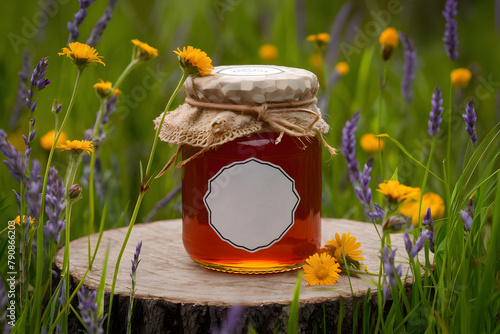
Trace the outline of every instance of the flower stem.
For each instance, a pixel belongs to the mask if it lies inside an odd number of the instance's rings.
[[[142,187],[146,184],[150,184],[149,175],[156,148],[158,141],[159,133],[162,127],[166,115],[172,102],[184,83],[188,76],[185,70],[176,88],[170,98],[166,106],[160,123],[156,130],[154,139],[145,174],[142,179],[141,190],[138,196],[136,204],[121,248],[116,262],[110,294],[109,307],[108,315],[111,316],[112,312],[112,309],[114,293],[116,283],[121,260],[137,217],[143,199],[146,192],[147,187]],[[107,324],[107,333],[109,333],[110,320]]]
[[[90,236],[93,232],[94,218],[95,213],[94,202],[94,179],[95,161],[97,152],[97,145],[94,145],[94,149],[91,155],[90,167],[89,186],[89,218],[87,234],[88,238],[88,251],[89,265],[91,265],[91,253]],[[92,137],[92,141],[94,141],[98,134],[104,111],[104,107],[107,99],[101,98],[101,102],[100,107],[98,113],[98,117],[94,126],[94,131]],[[90,270],[92,269],[90,266]]]
[[[382,107],[383,97],[385,89],[387,78],[387,64],[385,61],[384,66],[383,77],[381,87],[381,93],[379,103],[378,117],[377,130],[377,134],[381,134]],[[380,145],[381,139],[382,138],[378,137],[378,150],[380,169],[380,175],[382,179],[384,181],[383,163],[381,149]]]
[[[420,200],[418,212],[418,220],[419,226],[421,223],[422,214],[421,216],[422,205],[422,201],[427,181],[429,172],[430,165],[433,154],[435,150],[435,136],[433,136],[432,139],[431,150],[429,155],[427,164],[422,183],[421,190]]]
[[[65,212],[65,240],[64,249],[63,264],[61,274],[64,278],[65,288],[65,301],[67,302],[69,299],[69,284],[70,280],[69,273],[69,268],[70,262],[69,255],[70,233],[70,224],[71,212],[72,206],[75,201],[74,199],[70,199],[69,194],[69,190],[73,183],[75,179],[78,167],[82,159],[83,153],[77,154],[71,153],[70,160],[66,174],[65,187],[65,199],[67,206]],[[66,317],[68,314],[66,312]]]
[[[77,75],[71,99],[64,118],[60,128],[55,130],[55,136],[50,153],[49,154],[43,181],[40,209],[40,215],[38,220],[37,237],[36,268],[36,276],[33,300],[34,300],[33,311],[30,318],[30,323],[35,324],[34,331],[36,333],[40,332],[40,318],[42,306],[42,294],[43,264],[44,260],[43,253],[43,222],[48,176],[50,167],[56,144],[60,136],[69,117],[68,117],[73,106],[80,82],[83,69],[79,69]]]
[[[113,85],[113,90],[118,89],[121,84],[125,78],[140,61],[139,59],[132,59],[131,61],[119,77],[115,83],[114,87]]]

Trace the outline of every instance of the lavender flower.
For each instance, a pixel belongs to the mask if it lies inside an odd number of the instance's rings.
[[[9,143],[7,139],[7,135],[3,129],[0,129],[0,152],[8,159],[3,161],[9,170],[11,174],[16,181],[26,183],[26,179],[25,174],[27,165],[27,161],[26,157],[14,148],[14,146]]]
[[[404,241],[406,250],[410,257],[410,258],[414,258],[422,249],[424,246],[425,242],[428,238],[429,231],[424,229],[420,234],[414,246],[412,242],[411,241],[408,232],[404,232]]]
[[[360,115],[359,111],[356,111],[353,116],[352,119],[347,121],[342,131],[342,136],[341,151],[345,158],[348,167],[349,173],[349,179],[353,185],[359,177],[359,166],[355,156],[356,154],[356,143],[355,132],[357,128],[357,122],[359,119]]]
[[[371,189],[369,186],[369,184],[371,177],[370,175],[372,170],[373,164],[373,158],[370,158],[365,165],[362,173],[359,174],[359,181],[361,187],[355,186],[355,192],[357,197],[365,206],[370,207],[372,198]]]
[[[468,101],[465,114],[461,114],[466,124],[466,130],[470,137],[472,144],[475,145],[477,144],[476,123],[477,118],[476,115],[474,107],[474,103],[472,99]]]
[[[87,15],[89,6],[97,0],[80,0],[79,3],[80,3],[78,12],[77,13],[73,15],[73,22],[68,22],[67,24],[67,28],[70,33],[68,44],[72,42],[76,41],[79,36],[80,33],[78,29],[79,25],[81,25],[85,19]]]
[[[34,127],[35,123],[35,118],[32,116],[36,109],[37,105],[37,99],[33,102],[33,97],[36,92],[42,90],[52,81],[45,78],[47,72],[48,62],[48,58],[44,56],[39,62],[35,68],[31,77],[30,83],[31,85],[26,98],[26,102],[29,109],[30,127]],[[23,135],[24,141],[28,149],[35,136],[37,130],[32,130],[27,137]]]
[[[432,95],[431,104],[430,120],[428,122],[428,132],[430,136],[435,136],[439,131],[439,127],[442,121],[442,117],[441,117],[443,110],[441,106],[443,102],[442,97],[441,90],[440,92],[439,86],[436,86],[435,93]]]
[[[28,211],[29,215],[36,219],[40,216],[40,208],[41,196],[42,190],[43,178],[39,176],[41,168],[40,164],[37,160],[33,160],[29,179],[27,181],[26,185],[27,191],[25,195],[25,199],[28,207]]]
[[[104,330],[100,327],[102,323],[102,319],[98,319],[98,312],[96,299],[97,295],[97,291],[87,290],[83,285],[77,294],[79,302],[78,308],[79,308],[82,321],[86,329],[89,334],[99,334],[104,333]]]
[[[131,261],[132,264],[130,277],[132,278],[132,286],[130,296],[130,307],[128,311],[128,316],[127,333],[131,333],[131,324],[133,307],[135,291],[136,278],[136,274],[138,266],[140,261],[139,256],[141,251],[142,245],[142,241],[140,241],[136,246],[136,250],[134,254],[133,258]]]
[[[432,217],[431,213],[431,209],[432,208],[428,207],[426,213],[426,214],[422,219],[422,223],[428,230],[427,237],[429,241],[429,248],[434,254],[434,229]]]
[[[448,56],[452,61],[456,60],[458,56],[458,45],[457,28],[457,24],[455,20],[455,16],[457,15],[457,0],[446,0],[445,8],[442,13],[446,21],[445,30],[443,40],[445,43],[445,49]]]
[[[26,83],[29,77],[29,72],[32,67],[30,62],[28,50],[27,52],[26,48],[23,52],[23,57],[22,70],[18,74],[18,80],[17,95],[15,105],[11,114],[9,122],[9,129],[14,129],[16,128],[21,116],[21,112],[24,108],[27,95],[27,90]]]
[[[141,251],[142,245],[142,241],[140,241],[136,246],[136,250],[134,254],[133,258],[131,261],[132,265],[131,270],[131,277],[135,282],[135,277],[138,266],[140,261],[139,256]]]
[[[385,212],[384,211],[378,203],[376,203],[374,204],[375,210],[375,212],[369,212],[368,215],[371,219],[381,219],[385,216]]]
[[[396,248],[391,253],[386,245],[380,257],[383,263],[385,275],[384,281],[388,280],[388,285],[395,287],[396,285],[396,274],[399,278],[402,274],[402,263],[396,267],[394,263],[395,259]],[[384,298],[385,300],[388,296],[384,290]]]
[[[59,243],[61,230],[65,227],[65,220],[60,219],[62,213],[66,205],[64,198],[65,196],[65,190],[63,182],[55,167],[50,167],[47,183],[45,210],[49,219],[44,227],[44,234],[47,239],[53,238],[57,244]]]
[[[404,33],[400,31],[399,33],[402,44],[405,51],[404,56],[404,71],[403,78],[401,84],[401,93],[405,99],[406,103],[409,104],[413,101],[413,93],[412,88],[415,77],[416,61],[416,49],[413,41],[407,37]]]
[[[461,210],[460,213],[461,213],[464,226],[468,232],[469,231],[470,231],[472,224],[474,216],[473,212],[473,208],[474,202],[472,197],[470,201],[466,206],[466,210],[465,211]]]
[[[109,0],[108,5],[105,10],[103,16],[97,21],[95,26],[92,31],[90,36],[85,43],[90,46],[93,46],[100,42],[103,33],[112,17],[113,12],[118,0]]]

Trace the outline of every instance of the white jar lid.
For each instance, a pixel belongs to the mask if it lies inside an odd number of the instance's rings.
[[[266,103],[289,102],[303,101],[315,98],[319,88],[319,84],[316,75],[309,71],[302,69],[270,65],[240,65],[236,66],[217,66],[209,76],[189,76],[184,85],[184,90],[187,97],[204,102],[246,105],[253,105]]]

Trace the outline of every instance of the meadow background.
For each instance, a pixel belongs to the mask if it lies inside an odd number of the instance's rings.
[[[500,85],[500,22],[499,5],[491,1],[459,1],[458,12],[459,59],[453,64],[446,55],[442,40],[445,22],[441,13],[445,1],[299,1],[295,2],[226,0],[202,1],[140,1],[120,0],[100,42],[95,46],[107,66],[90,66],[85,72],[71,118],[65,130],[70,140],[83,139],[84,131],[93,126],[100,101],[92,87],[99,79],[114,82],[129,62],[133,45],[130,40],[136,38],[158,49],[160,57],[140,65],[126,79],[120,88],[123,93],[107,127],[108,138],[100,150],[103,184],[109,205],[105,228],[116,227],[123,211],[127,212],[126,221],[139,190],[139,163],[147,160],[154,133],[152,120],[160,114],[182,73],[172,50],[189,44],[208,52],[214,65],[265,64],[259,56],[259,46],[269,43],[277,47],[280,56],[272,64],[305,68],[317,72],[310,60],[315,46],[306,40],[307,35],[323,32],[331,33],[331,42],[325,51],[324,62],[326,76],[334,75],[337,61],[347,61],[351,70],[328,89],[328,123],[332,128],[326,139],[334,147],[340,148],[341,129],[356,109],[361,111],[357,134],[375,133],[384,64],[380,56],[379,34],[387,26],[392,26],[408,35],[415,43],[418,57],[413,102],[407,106],[400,91],[404,60],[401,42],[387,64],[387,84],[382,105],[382,131],[399,140],[416,158],[425,164],[431,141],[426,132],[431,96],[437,84],[443,92],[445,115],[449,108],[449,72],[456,67],[468,67],[474,75],[467,88],[455,98],[456,112],[453,123],[454,166],[458,172],[462,165],[463,151],[469,139],[461,115],[468,100],[473,97],[478,117],[477,130],[480,141],[500,118],[497,90]],[[44,162],[47,154],[38,145],[40,137],[54,128],[54,118],[50,110],[53,99],[68,104],[76,74],[73,63],[57,54],[68,42],[67,23],[78,10],[78,2],[71,0],[50,0],[46,1],[1,2],[0,9],[4,17],[0,23],[2,34],[0,53],[0,124],[24,152],[21,135],[27,132],[27,108],[23,109],[20,122],[9,124],[16,98],[17,74],[22,68],[22,50],[28,50],[32,67],[28,70],[29,76],[41,57],[49,56],[48,78],[53,82],[40,93],[36,116],[37,135],[32,156]],[[323,216],[365,219],[361,205],[353,204],[354,194],[347,180],[347,170],[341,154],[329,162],[325,151]],[[372,189],[381,180],[390,178],[397,166],[401,183],[417,187],[425,170],[418,167],[393,145],[388,142],[383,152],[384,176],[372,175]],[[172,169],[152,187],[143,203],[139,218],[145,218],[157,202],[180,182],[180,170]],[[3,163],[0,167],[1,199],[8,197],[9,209],[2,214],[4,222],[17,215],[14,197],[10,189],[17,187]],[[100,0],[90,6],[86,20],[80,27],[79,41],[84,43],[109,2]],[[446,116],[431,169],[439,174],[446,151]],[[160,143],[152,170],[160,170],[175,151],[167,143]],[[155,216],[154,220],[180,217],[178,196]],[[88,217],[88,207],[84,200],[73,207],[73,213],[83,221]],[[57,152],[53,163],[61,170],[65,170],[66,154]],[[358,147],[358,159],[362,165],[370,157]],[[443,195],[432,177],[427,188]],[[75,219],[72,238],[83,235]],[[173,104],[173,108],[183,102],[182,92]]]
[[[443,93],[444,120],[436,140],[436,149],[429,169],[443,178],[443,161],[446,156],[447,113],[453,105],[452,132],[452,182],[457,179],[471,154],[472,148],[465,152],[469,139],[462,117],[468,100],[473,99],[477,116],[477,134],[480,142],[500,120],[500,1],[458,1],[458,20],[459,58],[453,63],[446,55],[443,43],[445,21],[441,13],[446,1],[269,1],[225,0],[143,1],[119,0],[110,22],[96,48],[106,65],[91,65],[85,71],[71,117],[64,131],[71,140],[83,139],[84,131],[93,126],[100,101],[92,87],[99,79],[114,82],[130,61],[133,47],[131,40],[136,38],[158,49],[160,56],[138,66],[122,83],[116,111],[106,126],[107,139],[99,149],[104,196],[96,199],[96,227],[101,219],[100,201],[109,200],[105,224],[106,229],[127,225],[140,189],[140,162],[146,163],[154,136],[153,121],[163,110],[182,73],[173,50],[190,44],[208,53],[215,65],[264,64],[258,49],[264,44],[275,44],[280,55],[271,64],[305,68],[327,78],[333,77],[335,82],[320,92],[331,129],[325,140],[334,147],[340,148],[342,127],[357,109],[361,112],[356,138],[366,133],[376,133],[380,102],[382,110],[381,131],[400,141],[411,155],[425,165],[432,141],[427,133],[431,96],[437,84]],[[40,137],[54,128],[54,115],[50,112],[53,99],[68,105],[77,71],[71,61],[56,54],[68,43],[67,23],[78,10],[78,0],[41,0],[37,1],[4,1],[0,3],[1,20],[0,61],[0,127],[9,134],[9,140],[24,152],[21,135],[28,132],[28,110],[23,107],[19,121],[11,122],[24,49],[28,51],[31,65],[27,70],[28,78],[41,57],[50,57],[47,78],[53,82],[38,94],[38,106],[35,113],[37,130],[32,157],[41,160],[43,170],[48,154],[39,145]],[[323,169],[323,216],[368,220],[348,180],[348,171],[341,153],[330,160],[325,150]],[[403,74],[404,52],[400,43],[389,61],[383,62],[378,37],[387,26],[395,27],[414,41],[418,53],[412,103],[406,104],[400,87]],[[376,154],[370,186],[375,190],[378,183],[389,178],[397,168],[400,182],[409,186],[420,187],[425,171],[387,139],[381,161]],[[137,223],[144,222],[156,203],[181,182],[180,169],[170,169],[162,178],[154,182],[143,201]],[[0,213],[2,223],[17,217],[17,208],[12,190],[19,188],[6,166],[0,164],[0,199],[7,210]],[[85,235],[89,214],[86,181],[79,181],[83,189],[83,198],[73,206],[71,240]],[[314,44],[306,40],[307,35],[328,32],[332,38],[324,53],[324,73],[320,72],[310,59],[315,53]],[[86,20],[80,27],[79,42],[85,42],[109,2],[99,0],[90,6]],[[450,91],[450,71],[464,66],[473,73],[467,88]],[[180,218],[180,196],[178,195],[154,216],[153,220]],[[153,171],[160,171],[176,149],[160,142],[153,164]],[[445,196],[444,187],[435,177],[429,177],[426,190]],[[67,155],[57,150],[53,162],[62,176],[67,165]],[[481,161],[472,178],[472,185],[480,179],[491,161]],[[351,71],[341,77],[335,73],[335,64],[340,61],[348,62]],[[362,165],[370,156],[357,145],[357,159]],[[386,67],[387,83],[383,97],[380,101],[384,67]],[[183,102],[184,96],[181,92],[173,103],[172,109]],[[383,203],[384,197],[374,191],[374,202]],[[498,153],[500,145],[497,139],[492,149]]]

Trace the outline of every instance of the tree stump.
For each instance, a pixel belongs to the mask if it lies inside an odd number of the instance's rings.
[[[258,275],[227,274],[202,268],[189,257],[183,248],[181,220],[169,220],[135,225],[122,258],[116,285],[110,325],[113,333],[122,333],[126,331],[131,283],[131,261],[137,243],[142,240],[141,261],[137,272],[135,301],[132,319],[132,333],[209,333],[210,329],[220,327],[232,305],[243,305],[243,311],[238,320],[237,333],[246,333],[249,323],[260,333],[272,333],[278,325],[280,333],[285,333],[298,272]],[[376,276],[364,275],[351,278],[353,295],[346,274],[342,274],[333,287],[319,286],[311,287],[303,280],[300,292],[299,333],[312,333],[314,327],[321,333],[326,326],[327,332],[336,332],[341,303],[344,309],[342,332],[352,332],[353,325],[362,329],[363,305],[368,289],[371,289],[371,320],[376,319]],[[322,219],[323,245],[337,233],[352,232],[359,242],[369,271],[377,273],[379,268],[380,239],[372,224],[342,219]],[[84,284],[87,288],[98,290],[107,247],[109,251],[106,281],[106,301],[109,297],[115,265],[127,228],[123,227],[104,232],[99,250],[92,269],[86,277]],[[70,267],[71,281],[73,288],[80,282],[88,266],[88,238],[84,237],[70,242]],[[393,249],[397,247],[396,262],[403,262],[403,272],[407,273],[408,263],[402,235],[391,236]],[[62,248],[56,256],[54,262],[55,269],[60,273],[64,254]],[[96,245],[98,234],[90,235],[92,250]],[[355,304],[359,304],[357,318],[353,319]]]

